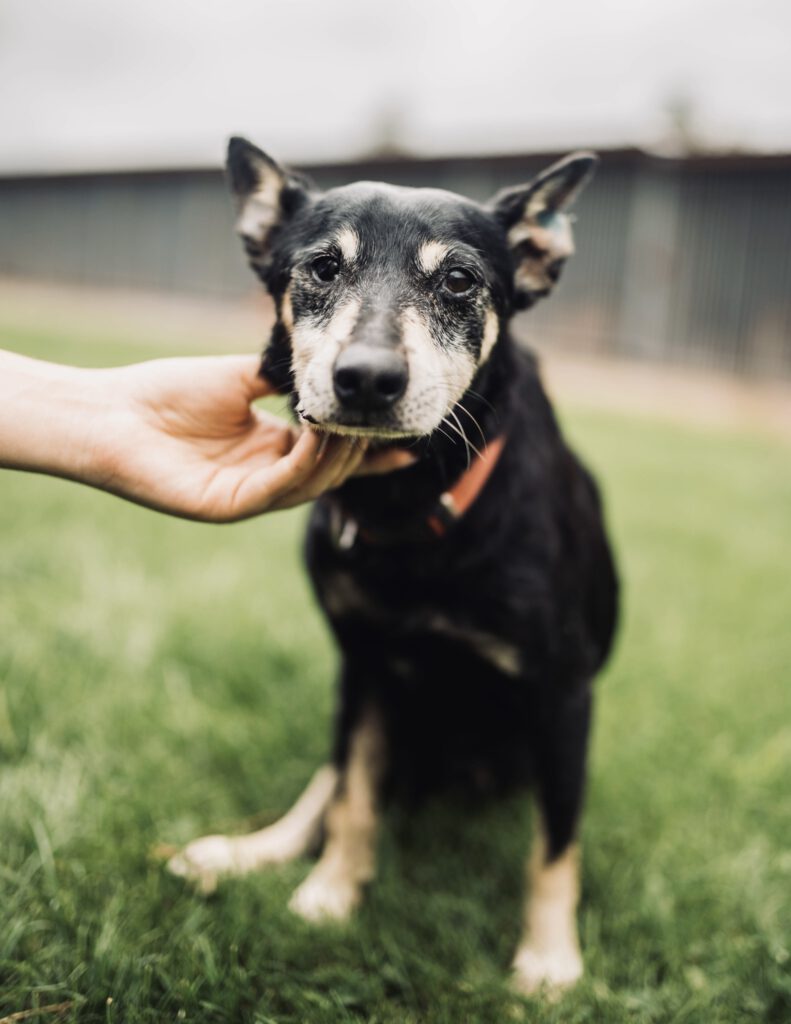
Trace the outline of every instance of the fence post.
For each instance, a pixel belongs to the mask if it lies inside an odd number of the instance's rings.
[[[632,357],[659,360],[667,359],[672,343],[670,336],[674,283],[674,256],[679,227],[680,173],[677,163],[650,159],[638,166],[633,184],[625,250],[624,271],[617,331],[617,352]]]

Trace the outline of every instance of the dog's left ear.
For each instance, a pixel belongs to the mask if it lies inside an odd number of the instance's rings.
[[[565,261],[575,251],[570,217],[566,212],[590,179],[598,163],[598,156],[589,152],[576,152],[553,164],[528,184],[503,190],[490,201],[489,208],[506,232],[514,266],[515,305],[520,309],[526,309],[548,294],[558,279]]]
[[[239,214],[235,228],[241,238],[253,269],[265,280],[269,266],[272,243],[276,233],[308,199],[309,187],[307,180],[283,168],[264,152],[244,138],[234,137],[229,140],[227,159],[227,177],[236,201]]]

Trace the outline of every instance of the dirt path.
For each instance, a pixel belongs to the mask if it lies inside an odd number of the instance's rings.
[[[570,405],[659,417],[719,429],[747,429],[781,438],[791,443],[791,381],[753,380],[691,367],[632,362],[607,358],[543,355],[542,360],[545,380],[550,393],[560,401]]]

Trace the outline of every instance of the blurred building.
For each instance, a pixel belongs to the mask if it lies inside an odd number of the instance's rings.
[[[603,152],[602,168],[578,204],[577,255],[570,261],[557,294],[522,320],[519,328],[535,343],[643,359],[692,363],[742,373],[791,376],[791,156],[736,155],[665,159],[632,149]],[[0,177],[0,274],[87,285],[150,289],[233,298],[258,287],[246,267],[233,232],[233,210],[219,170],[181,170]],[[503,185],[521,182],[560,155],[550,154],[421,160],[395,155],[373,161],[305,167],[321,187],[363,178],[448,188],[483,200]]]

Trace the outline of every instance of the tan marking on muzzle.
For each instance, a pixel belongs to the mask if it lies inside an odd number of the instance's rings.
[[[290,286],[286,290],[281,301],[280,318],[283,324],[290,333],[293,331],[294,324],[293,309],[290,291]]]
[[[498,338],[499,332],[499,323],[497,315],[493,309],[489,308],[486,313],[485,317],[480,360],[481,364],[487,360]]]
[[[318,326],[312,323],[296,322],[292,331],[292,364],[298,392],[304,399],[303,388],[308,385],[307,391],[331,390],[332,368],[339,352],[351,339],[359,316],[361,303],[358,298],[352,298],[337,310],[327,326]]]
[[[402,416],[415,434],[429,433],[437,426],[470,384],[476,367],[474,356],[464,348],[441,349],[433,339],[429,324],[416,308],[408,307],[401,315],[402,342],[409,362],[409,386],[402,400]]]

